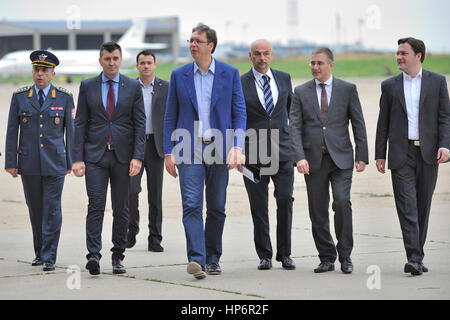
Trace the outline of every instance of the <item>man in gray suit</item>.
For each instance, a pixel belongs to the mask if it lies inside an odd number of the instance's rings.
[[[136,242],[136,236],[139,231],[139,194],[142,190],[141,185],[141,181],[144,169],[145,169],[147,177],[148,202],[149,206],[148,219],[149,236],[148,237],[148,251],[157,252],[165,251],[161,245],[162,237],[162,193],[164,164],[163,141],[163,126],[168,89],[168,82],[155,77],[155,71],[157,67],[157,61],[154,53],[148,49],[140,52],[136,58],[137,62],[136,67],[139,72],[139,76],[138,80],[142,89],[146,118],[146,126],[145,130],[146,137],[145,152],[143,164],[139,174],[130,178],[129,203],[129,216],[128,239],[127,248],[132,248]]]
[[[439,165],[448,161],[450,144],[450,110],[448,90],[445,77],[422,69],[422,64],[425,57],[425,44],[420,40],[412,38],[398,39],[397,63],[399,68],[404,73],[386,80],[381,85],[382,93],[380,101],[380,111],[377,125],[375,158],[378,171],[384,174],[387,145],[389,139],[389,168],[391,172],[395,201],[403,236],[404,244],[408,261],[405,265],[404,272],[414,275],[420,275],[429,269],[423,265],[424,251],[424,246],[426,239],[432,197],[437,179]]]
[[[368,161],[368,149],[365,124],[361,107],[355,85],[333,77],[331,73],[334,63],[333,53],[327,48],[318,48],[313,52],[310,64],[312,73],[315,79],[295,88],[292,106],[290,112],[290,133],[292,144],[293,159],[299,172],[305,175],[308,197],[309,212],[312,224],[312,232],[321,263],[313,272],[320,273],[334,270],[334,264],[338,253],[341,269],[344,273],[353,273],[353,265],[351,259],[351,253],[353,245],[352,226],[352,212],[350,198],[350,192],[354,165],[357,172],[363,172]],[[329,230],[329,186],[331,182],[333,197],[332,207],[335,212],[334,218],[337,241],[336,247]],[[356,147],[356,154],[354,159],[353,149],[348,130],[349,120],[351,121]]]

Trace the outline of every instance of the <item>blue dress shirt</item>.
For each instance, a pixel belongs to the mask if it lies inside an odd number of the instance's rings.
[[[198,106],[200,124],[198,131],[199,137],[208,138],[212,135],[205,136],[204,133],[211,128],[210,123],[210,112],[212,92],[213,84],[214,80],[215,66],[215,62],[214,58],[213,58],[208,70],[204,75],[194,60],[194,83],[195,87]]]

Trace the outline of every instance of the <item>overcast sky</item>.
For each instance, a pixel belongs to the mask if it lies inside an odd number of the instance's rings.
[[[71,13],[67,9],[72,5],[79,7],[81,20],[130,19],[137,17],[150,17],[179,16],[181,36],[189,38],[191,28],[199,22],[207,23],[218,32],[219,43],[228,40],[246,43],[258,38],[285,43],[290,39],[301,39],[322,44],[345,43],[354,43],[360,39],[369,48],[397,49],[396,39],[406,36],[413,36],[424,40],[429,51],[450,53],[450,0],[411,0],[407,1],[385,0],[361,0],[357,1],[343,0],[323,0],[319,1],[305,0],[227,0],[192,1],[184,0],[113,0],[105,1],[83,0],[62,0],[51,2],[18,0],[14,1],[2,1],[2,7],[0,11],[0,19],[14,20],[21,19],[67,19]],[[289,2],[297,3],[297,10],[292,10],[295,6],[288,6]],[[287,21],[292,21],[290,27]]]

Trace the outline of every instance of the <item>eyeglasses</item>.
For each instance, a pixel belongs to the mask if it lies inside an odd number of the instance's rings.
[[[201,44],[205,44],[210,42],[206,41],[202,41],[195,39],[189,39],[188,38],[187,43],[191,44],[194,43],[198,45]]]
[[[331,62],[332,61],[328,62],[318,61],[317,62],[315,61],[311,61],[310,63],[309,61],[309,66],[312,67],[312,66],[316,66],[316,65],[320,67],[326,64],[330,64]]]

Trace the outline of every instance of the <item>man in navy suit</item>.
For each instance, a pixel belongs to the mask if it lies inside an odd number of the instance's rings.
[[[70,173],[72,168],[71,151],[73,132],[72,110],[74,106],[72,95],[66,89],[54,87],[51,83],[55,75],[54,69],[59,63],[57,57],[50,52],[43,50],[31,52],[30,58],[33,66],[32,74],[35,85],[17,90],[13,95],[9,115],[6,141],[5,166],[6,171],[14,177],[21,175],[26,200],[32,225],[34,249],[36,256],[32,263],[33,266],[43,265],[43,271],[54,271],[62,221],[61,198],[65,176]]]
[[[111,181],[111,196],[113,213],[112,256],[113,274],[119,274],[127,272],[122,263],[127,243],[128,210],[127,206],[130,176],[136,176],[141,169],[145,145],[145,114],[142,93],[139,82],[120,74],[119,69],[122,59],[121,47],[116,43],[111,42],[102,44],[99,61],[104,71],[99,76],[82,81],[80,87],[75,124],[75,137],[73,157],[74,162],[73,167],[74,174],[79,177],[86,175],[86,187],[89,200],[86,222],[86,236],[88,253],[87,257],[88,261],[86,267],[92,275],[100,274],[100,264],[102,243],[101,234],[108,187],[108,181]]]
[[[244,144],[246,121],[245,103],[241,86],[239,73],[237,69],[211,57],[217,45],[216,31],[201,23],[191,31],[190,50],[194,61],[173,71],[171,76],[164,123],[164,149],[166,170],[175,178],[179,172],[183,207],[183,222],[187,239],[188,273],[201,280],[207,274],[221,274],[219,263],[222,252],[222,236],[225,218],[226,189],[228,182],[228,170],[241,166],[245,161],[242,151]],[[205,227],[204,228],[202,215],[204,186],[206,186],[206,197],[207,207]]]

